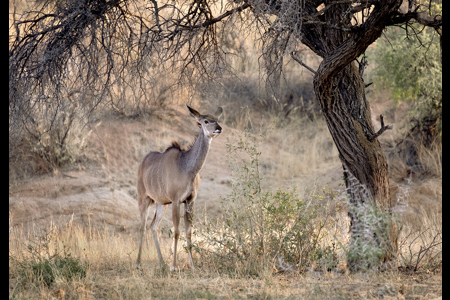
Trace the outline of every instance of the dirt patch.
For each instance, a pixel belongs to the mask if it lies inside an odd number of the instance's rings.
[[[195,122],[190,122],[190,133],[182,126],[181,121],[173,121],[178,124],[173,129],[161,120],[152,125],[150,121],[124,121],[119,119],[100,122],[90,127],[93,132],[90,137],[88,150],[85,154],[88,162],[96,163],[58,170],[54,173],[32,178],[18,184],[9,186],[9,211],[12,226],[23,226],[27,228],[44,226],[51,222],[57,225],[72,220],[93,226],[105,224],[121,232],[137,230],[140,221],[136,197],[136,175],[140,159],[150,151],[163,151],[174,139],[186,148],[195,139],[196,127]],[[200,174],[202,179],[196,203],[197,211],[206,211],[214,215],[220,214],[219,202],[221,198],[227,195],[231,190],[229,182],[230,175],[226,164],[226,134],[213,141],[205,165]],[[171,227],[170,214],[169,212],[162,221],[162,226]]]

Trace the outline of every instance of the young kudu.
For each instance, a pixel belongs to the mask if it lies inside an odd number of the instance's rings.
[[[221,106],[216,112],[219,116],[202,115],[197,111],[187,106],[192,117],[196,120],[198,125],[201,129],[193,145],[187,150],[181,150],[179,145],[175,142],[162,153],[158,152],[151,152],[147,154],[140,164],[138,171],[137,191],[140,214],[142,223],[140,243],[136,266],[140,268],[142,248],[146,227],[149,206],[155,203],[155,214],[151,226],[154,241],[160,264],[164,264],[158,240],[157,229],[166,209],[168,204],[172,204],[172,214],[174,230],[174,237],[172,249],[173,255],[171,270],[177,270],[176,256],[179,233],[179,205],[184,202],[184,216],[188,254],[188,263],[191,269],[194,269],[191,251],[191,226],[193,217],[194,203],[200,183],[199,173],[205,162],[212,138],[218,136],[222,129],[217,122],[218,118],[222,112]]]

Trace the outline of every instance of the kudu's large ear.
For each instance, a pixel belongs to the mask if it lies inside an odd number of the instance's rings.
[[[201,114],[200,116],[200,113],[186,104],[186,105],[189,110],[192,117],[196,119],[200,118]]]
[[[222,107],[218,107],[215,113],[214,112],[214,116],[216,117],[217,121],[221,116],[223,112],[223,108]]]

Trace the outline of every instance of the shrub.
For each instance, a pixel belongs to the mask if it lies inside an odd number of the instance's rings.
[[[33,109],[28,112],[28,120],[24,123],[24,127],[23,131],[14,141],[10,141],[9,168],[10,180],[23,179],[28,175],[43,174],[54,171],[63,166],[72,164],[77,161],[80,161],[83,156],[83,151],[86,145],[86,140],[90,134],[83,133],[83,127],[87,122],[86,110],[77,103],[80,101],[81,96],[72,99],[72,95],[59,99],[49,99],[49,103],[37,103]]]
[[[376,66],[369,76],[375,82],[375,86],[392,91],[392,98],[396,103],[403,102],[409,103],[411,107],[409,114],[408,134],[407,138],[415,140],[427,147],[442,139],[442,71],[441,48],[438,35],[434,29],[412,26],[411,28],[417,38],[410,38],[407,31],[397,28],[391,28],[385,32],[385,38],[379,40],[375,46],[368,53],[369,58],[374,61]],[[435,9],[441,11],[443,6],[437,5]],[[401,151],[410,151],[411,145]]]
[[[377,269],[381,267],[385,267],[383,264],[385,257],[389,257],[397,255],[391,247],[391,225],[394,220],[392,215],[388,212],[382,210],[369,201],[352,207],[354,222],[358,222],[356,226],[352,226],[352,238],[348,247],[342,247],[347,248],[346,253],[349,268],[353,270],[361,270],[366,271],[370,269]]]
[[[235,146],[228,141],[227,148],[227,158],[232,174],[232,193],[221,201],[224,214],[222,218],[213,222],[206,222],[196,232],[198,242],[194,245],[194,249],[201,255],[203,263],[209,262],[215,264],[220,269],[225,270],[237,275],[259,276],[266,272],[291,270],[297,272],[303,272],[313,265],[330,269],[337,265],[336,248],[332,245],[324,245],[324,237],[328,235],[327,227],[330,223],[329,193],[325,193],[326,197],[312,196],[307,200],[303,200],[298,197],[295,187],[287,191],[280,189],[273,191],[264,191],[261,186],[262,179],[259,169],[261,153],[256,146],[262,137],[256,138],[246,133]],[[245,154],[247,158],[240,158],[240,154]]]
[[[399,241],[399,270],[408,274],[419,273],[436,273],[442,271],[442,246],[443,242],[442,235],[442,216],[441,211],[428,208],[424,206],[417,209],[417,211],[409,222],[409,226],[405,226],[403,237]],[[412,223],[417,226],[411,226]]]
[[[64,246],[62,254],[59,252],[56,242],[51,240],[51,234],[47,234],[36,241],[31,241],[28,245],[27,249],[29,255],[19,258],[10,255],[10,260],[17,265],[18,269],[19,281],[23,284],[34,282],[42,283],[47,286],[51,286],[55,282],[56,278],[60,278],[65,281],[69,281],[75,279],[85,278],[87,273],[88,266],[82,262],[79,258],[72,257],[70,251]],[[55,242],[54,249],[52,252],[52,242]]]

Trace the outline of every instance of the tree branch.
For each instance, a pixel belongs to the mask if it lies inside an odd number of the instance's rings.
[[[430,27],[437,28],[442,27],[442,15],[439,19],[437,15],[432,19],[428,19],[421,16],[422,12],[417,12],[419,5],[414,11],[406,13],[403,13],[395,12],[388,23],[387,22],[387,26],[390,26],[400,24],[404,24],[408,22],[413,19],[419,24],[422,25]]]
[[[220,21],[236,12],[240,12],[250,7],[250,4],[245,4],[241,6],[234,8],[215,18],[209,19],[202,23],[197,25],[189,26],[181,25],[180,23],[180,27],[184,29],[194,29],[207,27]]]
[[[347,39],[326,56],[320,65],[314,80],[315,84],[324,88],[321,92],[326,94],[326,90],[330,90],[332,85],[331,82],[333,77],[352,61],[366,51],[367,47],[375,41],[381,34],[383,29],[388,22],[390,22],[390,15],[398,10],[400,5],[395,0],[391,0],[385,5],[379,5],[374,8],[371,14],[367,19],[365,23],[360,26],[360,30],[354,33],[353,37]]]
[[[301,65],[307,69],[314,74],[316,74],[316,71],[315,71],[311,68],[302,62],[301,60],[294,56],[297,52],[298,51],[294,51],[290,54],[293,59]]]
[[[393,127],[394,126],[390,125],[385,126],[384,124],[383,115],[380,115],[380,118],[381,126],[380,130],[369,138],[369,139],[371,142],[373,141],[385,131],[389,129],[392,129]]]

